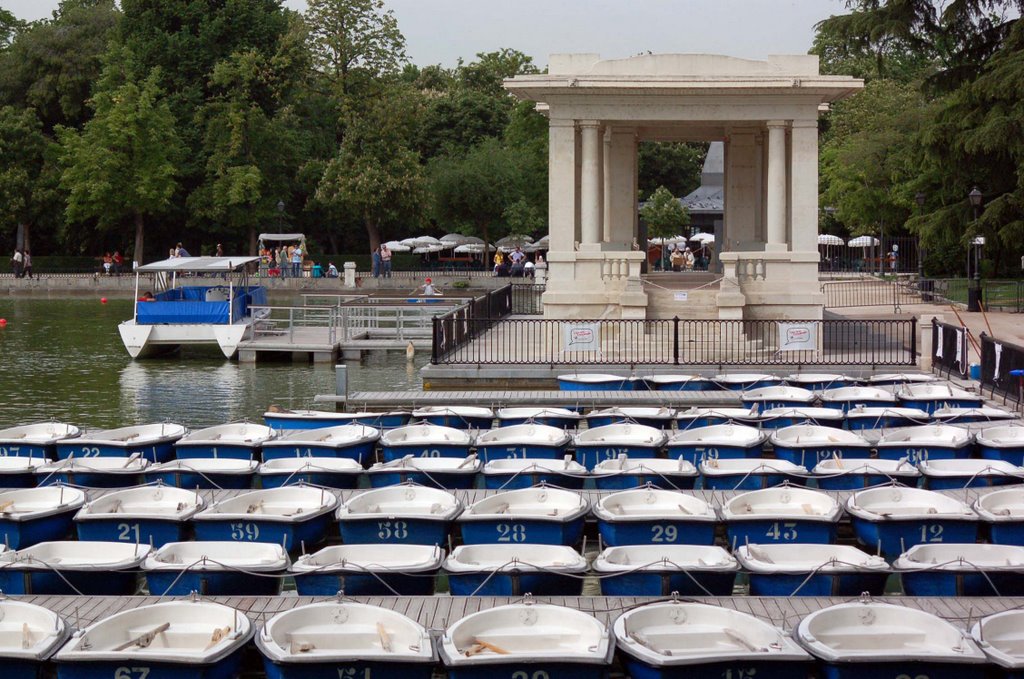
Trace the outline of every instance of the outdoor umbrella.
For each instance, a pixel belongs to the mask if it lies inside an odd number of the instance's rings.
[[[843,239],[837,236],[830,234],[819,234],[817,238],[818,245],[835,246],[845,245]]]
[[[704,232],[695,234],[688,239],[691,241],[697,242],[702,244],[713,243],[715,239],[715,235],[708,233],[702,233]]]
[[[513,248],[533,242],[533,238],[527,235],[521,234],[512,234],[496,241],[495,245],[501,248]]]
[[[482,254],[484,251],[484,244],[466,243],[456,247],[453,252],[459,254]]]
[[[390,241],[384,244],[386,247],[393,252],[408,252],[412,249],[408,246],[399,241]]]
[[[446,249],[444,245],[438,244],[428,244],[426,245],[421,245],[413,249],[413,254],[426,254],[438,252]]]
[[[864,235],[851,240],[846,244],[850,247],[874,247],[879,245],[880,243],[878,239],[871,236]]]
[[[466,242],[468,237],[462,234],[454,233],[450,233],[441,237],[440,241],[444,244],[449,244],[452,246],[460,245]]]

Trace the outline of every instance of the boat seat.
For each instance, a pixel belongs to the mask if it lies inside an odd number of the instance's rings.
[[[212,288],[205,291],[205,302],[223,302],[228,300],[228,296],[227,291],[219,288]]]

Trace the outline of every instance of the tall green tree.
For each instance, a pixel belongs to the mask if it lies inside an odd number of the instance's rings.
[[[665,187],[674,195],[685,196],[700,186],[703,163],[709,145],[703,144],[672,142],[640,143],[638,150],[638,186],[641,199],[649,197],[660,187]]]
[[[60,127],[57,131],[62,150],[61,161],[63,168],[61,184],[68,191],[67,216],[71,222],[93,221],[101,231],[116,229],[130,219],[134,227],[134,261],[143,262],[146,218],[167,211],[175,188],[182,148],[175,130],[174,118],[159,86],[160,74],[155,70],[142,80],[133,76],[127,67],[131,57],[123,52],[111,58],[93,99],[94,116],[81,131]]]
[[[685,227],[690,223],[690,218],[687,210],[673,194],[665,186],[659,186],[640,209],[640,216],[647,224],[649,236],[666,237],[680,235]]]
[[[53,141],[43,134],[42,125],[32,110],[5,106],[0,109],[0,156],[4,161],[0,166],[0,236],[9,236],[20,223],[30,228],[37,225],[53,226],[54,213],[59,213],[60,205],[53,168]],[[31,240],[26,233],[26,241]]]

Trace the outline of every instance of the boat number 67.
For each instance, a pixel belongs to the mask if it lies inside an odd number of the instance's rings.
[[[524,670],[513,671],[510,679],[549,679],[549,675],[546,671],[538,670],[531,672]]]
[[[114,675],[114,679],[147,679],[151,669],[147,667],[119,667],[115,669]]]

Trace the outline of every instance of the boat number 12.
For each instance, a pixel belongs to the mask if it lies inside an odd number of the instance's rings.
[[[921,543],[939,543],[943,542],[943,537],[944,525],[927,524],[921,525],[920,534]]]
[[[354,667],[346,667],[342,668],[338,668],[338,679],[371,679],[371,668],[368,667],[361,670]]]
[[[133,542],[138,543],[141,541],[140,534],[140,529],[138,524],[119,523],[121,524],[117,524],[117,540],[124,542]]]
[[[408,538],[408,529],[406,521],[382,521],[378,523],[378,539],[383,540],[388,540],[392,539],[401,540]]]
[[[531,672],[523,670],[513,671],[510,679],[549,679],[549,675],[546,671],[538,670]]]
[[[522,543],[526,542],[526,529],[524,525],[520,524],[497,524],[496,528],[499,536],[497,541],[505,543],[511,542],[516,543]],[[514,672],[512,678],[519,679],[516,675],[520,672]]]
[[[259,536],[259,529],[257,524],[251,523],[232,523],[230,526],[230,536],[232,541],[256,541]]]
[[[129,667],[123,666],[115,669],[114,675],[114,679],[147,679],[151,669],[147,667]]]
[[[765,536],[777,541],[793,541],[797,539],[797,524],[794,522],[773,522],[770,526]]]

